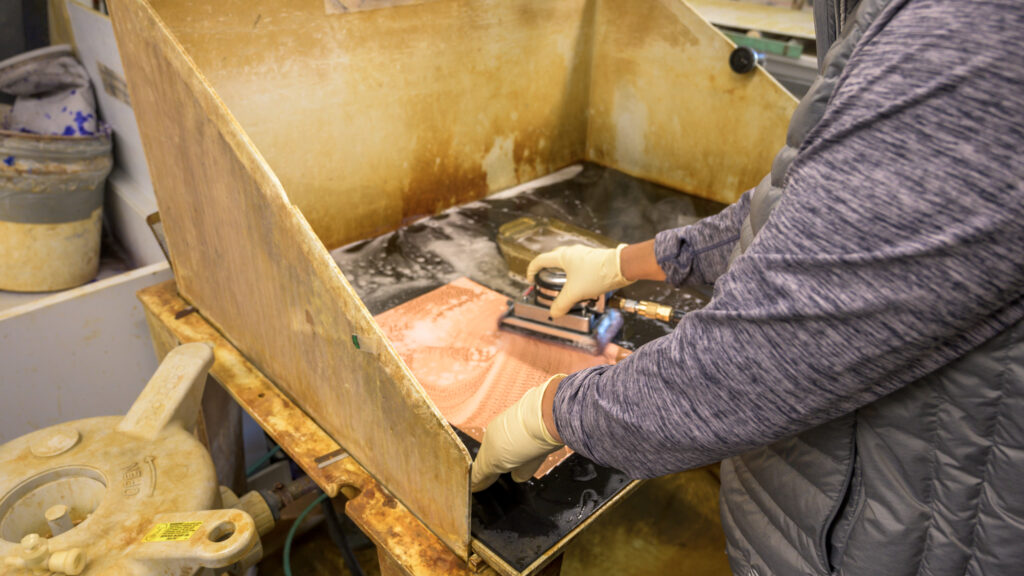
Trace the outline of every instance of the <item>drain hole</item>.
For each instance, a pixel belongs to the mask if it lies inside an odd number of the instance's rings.
[[[208,539],[213,542],[218,543],[223,542],[229,539],[234,535],[236,528],[234,524],[230,522],[222,522],[214,527],[208,534]]]
[[[17,544],[25,535],[34,533],[47,538],[53,535],[45,515],[46,511],[58,506],[65,506],[64,530],[73,530],[97,509],[106,494],[107,488],[104,476],[94,469],[82,467],[66,467],[46,471],[22,483],[0,500],[0,540]]]

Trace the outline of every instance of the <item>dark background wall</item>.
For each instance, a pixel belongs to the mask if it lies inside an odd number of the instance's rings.
[[[0,0],[0,61],[25,51],[49,45],[47,21],[47,0]],[[0,93],[0,101],[9,103],[12,99]]]

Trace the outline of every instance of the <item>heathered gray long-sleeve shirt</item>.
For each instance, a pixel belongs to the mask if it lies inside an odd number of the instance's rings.
[[[1024,4],[1017,0],[914,0],[874,23],[852,55],[822,120],[808,135],[787,175],[785,194],[749,249],[725,270],[750,200],[746,197],[716,216],[657,236],[655,253],[671,284],[715,283],[714,297],[706,308],[686,316],[672,334],[647,344],[617,366],[603,366],[575,373],[561,382],[555,400],[556,427],[567,444],[585,456],[638,477],[649,477],[710,463],[795,434],[859,408],[951,362],[1024,316]]]

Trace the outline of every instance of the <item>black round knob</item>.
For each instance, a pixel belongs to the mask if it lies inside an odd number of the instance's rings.
[[[748,73],[752,71],[759,65],[764,65],[764,55],[747,46],[739,46],[732,51],[729,58],[729,63],[732,70],[737,73],[742,74]]]

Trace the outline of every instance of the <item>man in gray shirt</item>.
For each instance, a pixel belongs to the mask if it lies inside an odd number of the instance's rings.
[[[576,301],[639,279],[663,279],[673,284],[715,284],[709,306],[686,316],[672,334],[647,344],[621,363],[551,378],[490,424],[473,470],[474,489],[482,489],[504,471],[524,481],[546,453],[564,443],[587,457],[641,479],[722,461],[722,515],[732,567],[737,574],[1024,574],[1024,53],[1024,4],[1018,0],[817,0],[816,7],[822,75],[795,113],[785,147],[764,182],[718,215],[684,228],[662,232],[651,242],[605,251],[573,247],[540,256],[531,268],[564,267],[570,282],[555,315]]]

